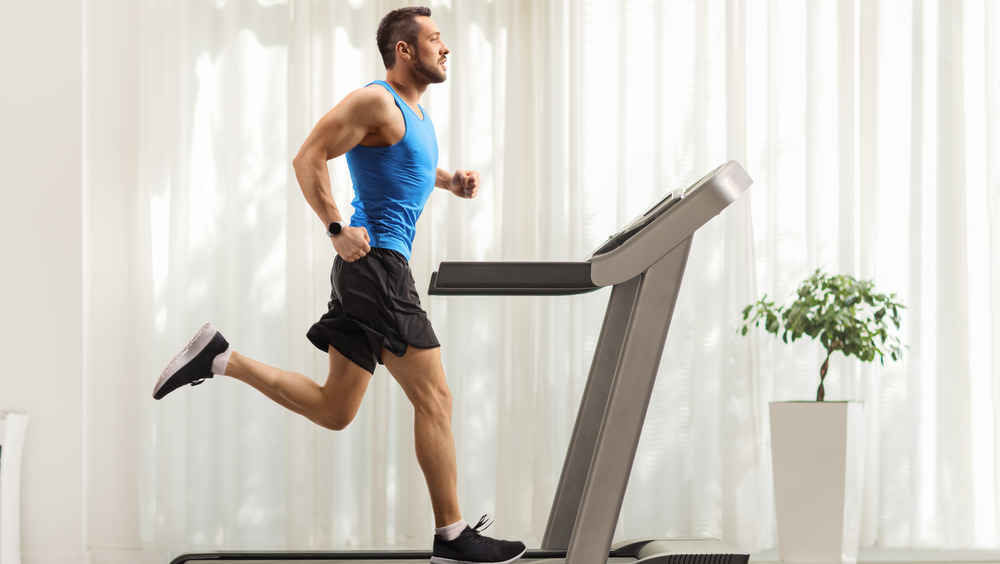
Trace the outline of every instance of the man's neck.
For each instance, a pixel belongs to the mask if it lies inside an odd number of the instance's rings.
[[[412,107],[418,106],[421,98],[429,84],[416,82],[412,78],[393,71],[388,71],[386,77],[386,81],[406,103]]]

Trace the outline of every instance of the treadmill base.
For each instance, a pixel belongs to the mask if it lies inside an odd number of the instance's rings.
[[[210,564],[220,562],[231,564],[284,564],[290,562],[308,562],[312,564],[374,564],[412,564],[416,561],[429,561],[431,553],[427,551],[390,550],[389,551],[223,551],[183,554],[172,560],[171,564]],[[748,564],[749,556],[715,539],[668,540],[664,539],[642,539],[615,544],[607,559],[608,564],[718,564]],[[566,564],[566,551],[538,549],[529,549],[517,564]]]

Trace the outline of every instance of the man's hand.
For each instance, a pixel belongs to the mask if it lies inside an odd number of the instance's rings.
[[[347,262],[353,262],[365,256],[371,249],[369,236],[365,227],[353,227],[349,226],[344,228],[340,234],[330,237],[337,254]]]
[[[480,183],[480,177],[478,171],[471,171],[457,170],[451,178],[448,190],[457,196],[464,198],[473,198],[477,196]]]

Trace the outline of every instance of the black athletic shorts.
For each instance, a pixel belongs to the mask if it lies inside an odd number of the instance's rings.
[[[329,311],[308,330],[307,337],[316,347],[325,352],[331,345],[344,356],[373,374],[384,347],[399,357],[404,355],[408,345],[426,349],[440,346],[426,313],[420,306],[419,298],[407,260],[402,254],[389,249],[373,248],[366,256],[354,262],[348,262],[337,256],[334,261],[331,274],[331,297],[328,305]]]

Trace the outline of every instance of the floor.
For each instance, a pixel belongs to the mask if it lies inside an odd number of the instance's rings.
[[[858,560],[859,564],[1000,564],[1000,551],[965,551],[918,549],[896,549],[880,548],[866,549],[862,548],[859,552]],[[756,564],[779,563],[778,553],[776,549],[750,555],[750,562]]]
[[[964,551],[909,549],[878,549],[861,549],[859,553],[858,564],[1000,564],[1000,551]],[[222,558],[226,564],[282,564],[299,563],[322,564],[426,564],[426,559],[416,560],[408,557],[392,560],[350,560],[317,558],[320,554],[306,552],[286,553],[285,558],[277,559],[267,558],[263,553],[252,559],[244,559]],[[777,550],[769,550],[750,555],[751,564],[781,564]],[[206,554],[207,558],[182,559],[185,564],[219,564],[220,560]],[[563,560],[536,560],[526,557],[518,564],[530,564],[534,562],[544,562],[552,564]],[[619,562],[608,561],[611,564],[621,564],[636,563],[634,559],[629,558]],[[293,554],[301,558],[287,558]]]

